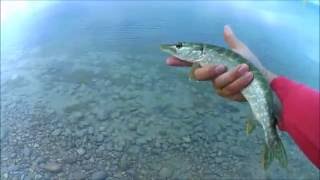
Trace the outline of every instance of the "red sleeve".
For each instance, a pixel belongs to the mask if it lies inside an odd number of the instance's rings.
[[[282,106],[281,118],[278,124],[279,129],[287,132],[293,138],[295,142],[308,158],[320,169],[320,150],[319,127],[320,123],[319,114],[319,92],[304,85],[295,82],[284,77],[279,76],[271,82],[271,86],[280,99]]]

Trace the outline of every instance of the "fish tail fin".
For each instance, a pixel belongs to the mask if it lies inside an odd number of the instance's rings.
[[[263,168],[266,169],[268,168],[274,159],[277,159],[282,167],[286,168],[288,163],[287,158],[286,152],[280,138],[273,144],[270,148],[266,143],[263,148],[262,158],[261,160]]]

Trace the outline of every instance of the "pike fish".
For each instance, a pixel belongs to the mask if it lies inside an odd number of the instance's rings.
[[[195,69],[205,65],[222,64],[226,66],[229,69],[233,68],[240,64],[244,63],[248,65],[250,70],[253,74],[253,79],[249,85],[241,91],[242,94],[249,104],[255,118],[247,121],[246,124],[246,130],[248,135],[253,130],[257,120],[264,130],[264,137],[265,141],[262,152],[261,163],[264,169],[268,168],[273,160],[277,159],[282,167],[287,167],[287,155],[276,128],[276,113],[277,111],[274,105],[274,96],[268,82],[258,68],[240,55],[228,49],[214,45],[199,43],[180,42],[175,44],[161,44],[160,49],[165,52],[184,61],[193,63],[191,74],[193,73]]]

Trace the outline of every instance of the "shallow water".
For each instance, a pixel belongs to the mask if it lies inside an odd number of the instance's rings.
[[[296,2],[256,4],[248,6],[248,3],[194,2],[103,2],[89,3],[73,1],[66,3],[57,3],[43,10],[1,26],[1,179],[104,179],[215,179],[219,178],[268,179],[317,179],[319,172],[307,159],[286,133],[281,133],[289,159],[289,169],[282,169],[276,161],[269,170],[265,171],[260,167],[260,152],[264,141],[262,129],[258,128],[251,136],[245,136],[244,123],[250,111],[247,104],[228,101],[214,94],[210,84],[205,82],[193,82],[188,80],[188,69],[178,69],[166,66],[164,62],[166,55],[160,52],[158,45],[165,42],[188,41],[208,42],[225,46],[222,34],[224,24],[230,24],[237,34],[257,55],[266,66],[277,73],[282,74],[315,88],[319,88],[319,18],[317,6]]]

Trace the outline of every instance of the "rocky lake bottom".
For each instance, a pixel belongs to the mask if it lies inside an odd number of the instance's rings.
[[[72,57],[64,55],[50,57],[39,55],[35,52],[24,52],[2,58],[1,63],[1,179],[19,179],[23,180],[36,179],[102,179],[247,179],[317,179],[319,171],[310,163],[285,132],[281,134],[289,159],[289,169],[282,169],[277,161],[273,162],[269,170],[264,171],[260,164],[262,146],[264,142],[262,128],[258,127],[251,135],[247,136],[244,129],[245,120],[250,112],[247,104],[229,101],[217,96],[208,82],[196,82],[188,80],[188,70],[167,67],[164,62],[164,57],[149,55],[124,55],[114,52],[92,52],[79,56]]]

